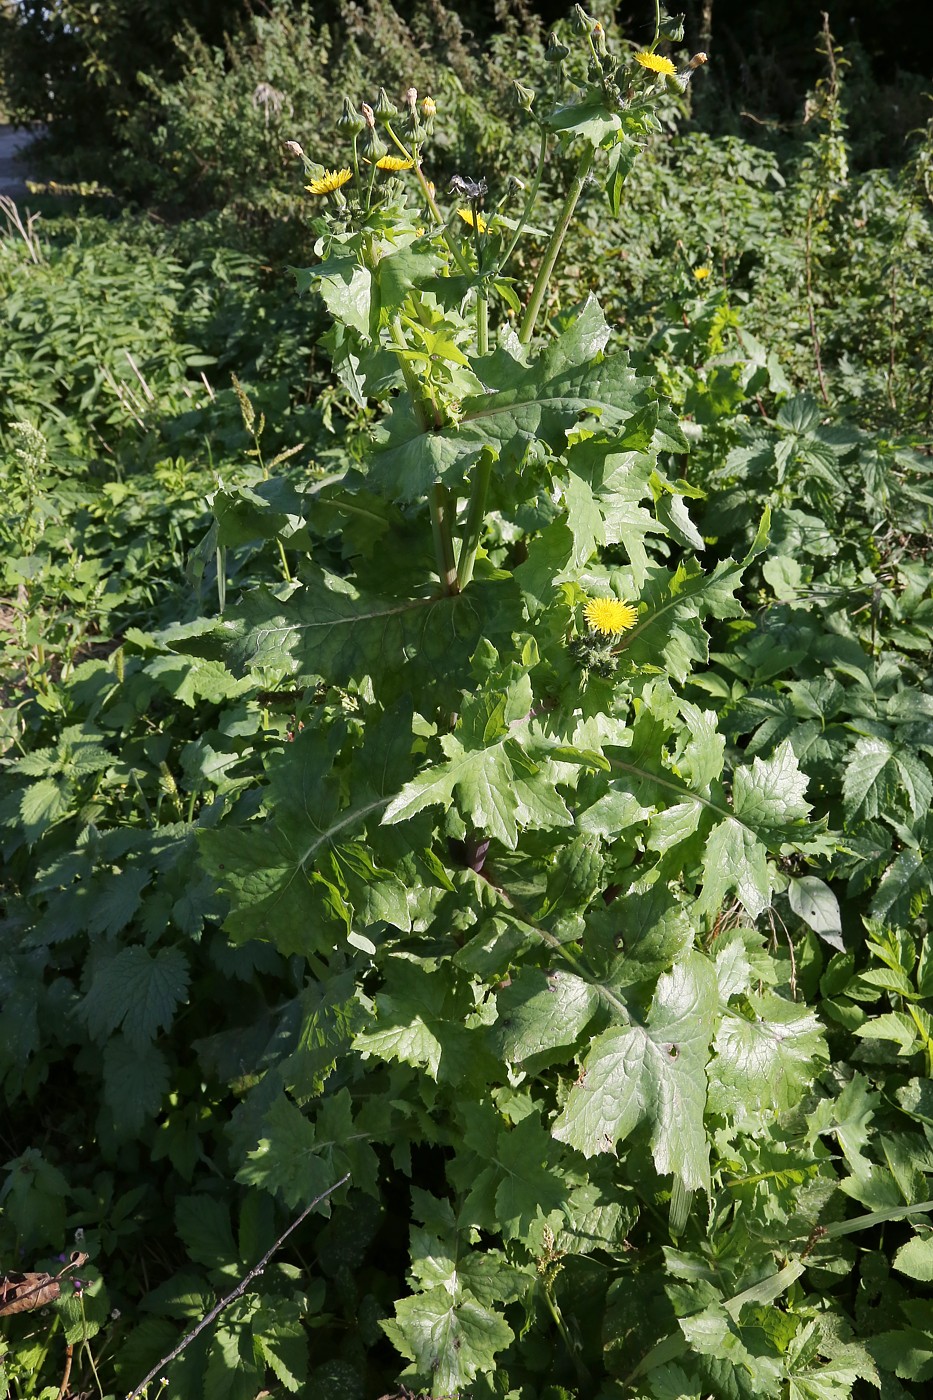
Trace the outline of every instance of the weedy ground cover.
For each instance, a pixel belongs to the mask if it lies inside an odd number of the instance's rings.
[[[793,168],[747,146],[667,135],[698,68],[663,57],[682,37],[666,19],[640,54],[578,8],[514,86],[521,151],[441,182],[448,114],[431,94],[336,103],[341,151],[293,150],[312,247],[295,295],[216,232],[85,221],[0,246],[6,303],[5,493],[12,507],[4,568],[10,642],[4,661],[2,1068],[10,1145],[0,1233],[9,1266],[56,1274],[75,1248],[54,1312],[5,1317],[4,1381],[13,1395],[131,1392],[211,1308],[256,1263],[308,1201],[349,1177],[263,1273],[167,1370],[171,1392],[194,1397],[296,1392],[369,1396],[399,1383],[433,1396],[601,1397],[918,1395],[932,1370],[928,824],[933,800],[929,469],[927,144],[900,174],[848,177],[839,60],[831,46],[814,136]]]

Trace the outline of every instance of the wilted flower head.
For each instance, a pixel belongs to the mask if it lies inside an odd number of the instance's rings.
[[[488,188],[486,180],[482,178],[476,181],[456,174],[450,179],[450,190],[459,194],[472,201],[478,201],[486,195]]]
[[[284,147],[287,153],[297,158],[304,155],[303,149],[298,141],[292,140],[285,140]]]

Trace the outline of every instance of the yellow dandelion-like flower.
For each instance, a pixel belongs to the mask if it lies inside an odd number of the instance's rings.
[[[480,233],[486,232],[487,227],[487,222],[480,213],[474,217],[473,211],[467,208],[460,208],[456,211],[461,219],[472,228],[477,228]]]
[[[703,281],[710,277],[711,273],[710,267],[706,266],[703,266],[693,269],[693,276],[698,281]]]
[[[325,170],[323,177],[311,181],[305,188],[313,195],[325,195],[337,190],[352,178],[351,172],[347,167],[340,170]]]
[[[386,155],[376,161],[376,168],[386,171],[395,172],[411,169],[413,165],[412,159],[398,156]]]
[[[633,627],[637,619],[637,610],[630,605],[616,599],[596,598],[588,601],[584,608],[584,616],[591,631],[606,635],[610,635],[626,631]]]
[[[647,52],[642,52],[635,55],[635,61],[645,68],[662,75],[675,75],[676,71],[674,64],[668,59],[658,54]]]

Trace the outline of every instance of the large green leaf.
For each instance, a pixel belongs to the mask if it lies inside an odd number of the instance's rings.
[[[709,1188],[709,1150],[703,1120],[706,1101],[706,1066],[718,1009],[718,991],[713,966],[699,954],[692,954],[659,980],[646,1025],[614,1026],[597,1037],[582,1061],[580,1075],[553,1127],[554,1135],[589,1156],[610,1151],[644,1119],[650,1124],[653,1155],[659,1173],[674,1173],[690,1188]]]
[[[599,359],[610,332],[596,300],[590,297],[571,327],[529,365],[517,344],[506,344],[475,366],[491,392],[465,399],[456,424],[424,432],[407,393],[396,401],[373,460],[369,478],[387,495],[404,500],[422,499],[436,480],[461,490],[468,470],[483,448],[491,446],[503,454],[514,440],[539,440],[557,455],[567,447],[569,434],[582,423],[616,434],[616,450],[625,450],[628,422],[637,420],[635,446],[643,444],[639,410],[657,410],[657,397],[648,382],[639,377],[622,353]],[[677,432],[676,424],[667,421],[667,436]]]

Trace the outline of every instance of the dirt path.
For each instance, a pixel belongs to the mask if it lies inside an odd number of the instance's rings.
[[[14,129],[9,126],[0,126],[0,193],[19,200],[27,195],[25,180],[28,173],[27,163],[21,158],[35,137],[35,133]]]

